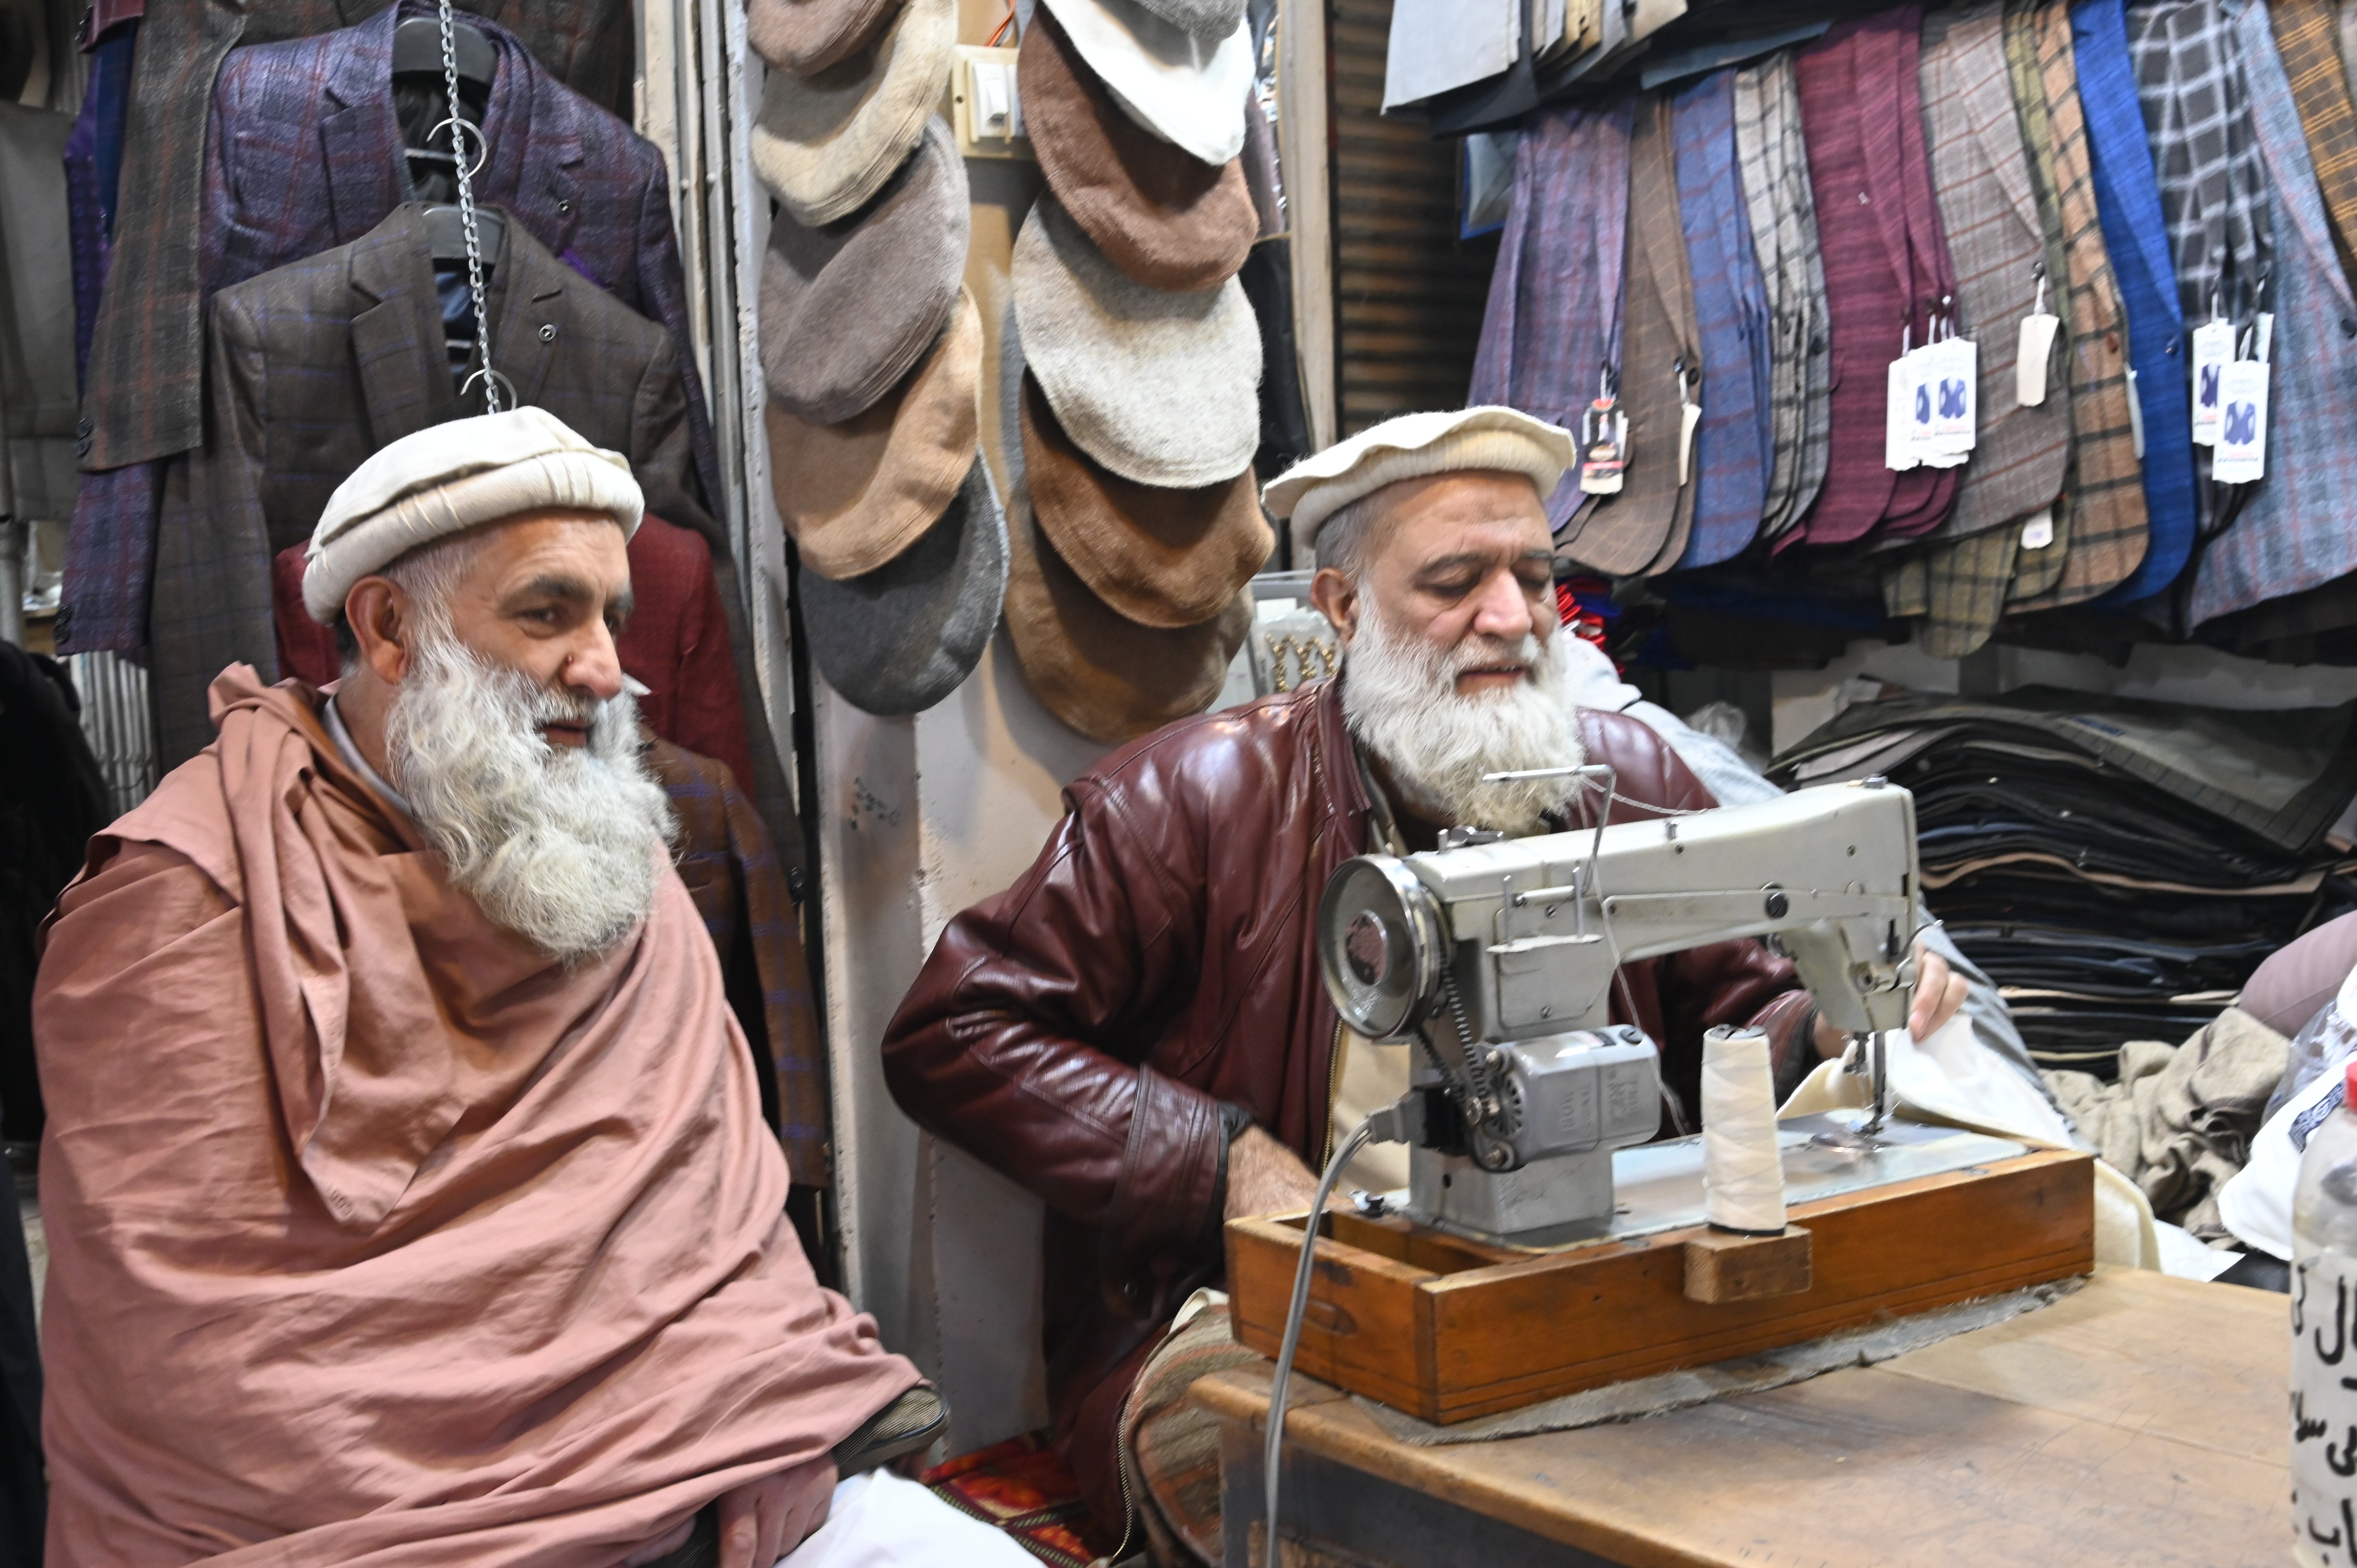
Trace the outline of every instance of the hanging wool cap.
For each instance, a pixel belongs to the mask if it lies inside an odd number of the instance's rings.
[[[368,458],[333,492],[310,542],[303,582],[305,608],[316,621],[332,623],[354,584],[437,539],[532,511],[560,508],[607,513],[629,538],[644,515],[642,493],[624,456],[593,446],[544,409],[525,408],[446,422],[396,440]]]
[[[817,227],[850,215],[871,199],[914,150],[948,80],[956,42],[956,0],[908,0],[902,10],[870,45],[806,79],[778,71],[770,77],[749,145],[755,173],[800,223]]]
[[[897,10],[897,0],[748,0],[746,10],[748,43],[770,66],[808,77],[842,60],[869,43]]]
[[[1495,405],[1412,413],[1386,420],[1297,464],[1265,486],[1262,499],[1273,516],[1290,519],[1297,559],[1313,552],[1318,529],[1332,513],[1394,482],[1450,472],[1491,469],[1527,475],[1543,499],[1550,494],[1577,458],[1577,443],[1569,432],[1512,408]]]
[[[1261,437],[1257,389],[1263,370],[1260,327],[1238,281],[1189,294],[1149,289],[1119,272],[1049,193],[1039,197],[1016,242],[1010,280],[1024,353],[1064,430],[1097,464],[1143,485],[1189,489],[1232,478],[1248,467]]]
[[[1204,162],[1219,166],[1238,156],[1243,145],[1247,108],[1254,80],[1252,35],[1239,10],[1225,32],[1203,37],[1133,0],[1046,0],[1079,55],[1107,86],[1117,102],[1139,124]],[[1191,4],[1171,5],[1206,27],[1215,27],[1227,16],[1227,5],[1197,6]]]

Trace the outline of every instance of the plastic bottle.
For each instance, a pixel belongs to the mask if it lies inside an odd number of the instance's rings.
[[[2357,1062],[2351,1063],[2341,1101],[2309,1132],[2294,1199],[2295,1259],[2290,1288],[2293,1559],[2304,1568],[2357,1568]]]

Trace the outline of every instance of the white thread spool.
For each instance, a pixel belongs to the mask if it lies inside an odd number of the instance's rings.
[[[1763,1031],[1720,1026],[1706,1035],[1701,1083],[1706,1220],[1715,1228],[1744,1233],[1773,1234],[1785,1229],[1786,1216],[1769,1039]]]

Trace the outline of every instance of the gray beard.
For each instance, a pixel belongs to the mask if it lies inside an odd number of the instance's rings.
[[[404,796],[422,833],[442,854],[451,884],[474,899],[488,918],[570,966],[609,950],[640,929],[650,913],[658,884],[655,854],[673,828],[667,796],[643,768],[635,703],[627,692],[602,703],[538,684],[520,671],[489,665],[444,629],[421,628],[413,667],[387,712],[387,746],[393,787]],[[551,722],[587,724],[589,742],[580,748],[554,746],[539,730]]]
[[[1394,633],[1367,599],[1363,615],[1347,652],[1340,683],[1345,716],[1353,736],[1377,757],[1408,809],[1428,821],[1521,834],[1538,831],[1546,813],[1558,811],[1577,792],[1581,781],[1570,776],[1485,783],[1483,775],[1515,770],[1578,767],[1585,758],[1559,634],[1544,648],[1527,633],[1519,647],[1480,639],[1447,650]],[[1511,660],[1524,661],[1529,674],[1508,690],[1469,696],[1458,693],[1454,680],[1460,670]]]

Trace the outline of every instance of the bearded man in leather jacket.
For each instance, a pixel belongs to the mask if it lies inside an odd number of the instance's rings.
[[[1599,800],[1564,778],[1488,783],[1483,774],[1600,762],[1618,771],[1614,822],[1717,803],[1669,747],[1639,721],[1572,705],[1554,597],[1547,497],[1576,456],[1569,434],[1506,408],[1402,416],[1301,463],[1266,488],[1270,510],[1292,517],[1297,555],[1317,551],[1312,598],[1343,644],[1341,673],[1240,708],[1178,722],[1115,751],[1066,790],[1067,815],[1017,885],[951,921],[885,1036],[887,1082],[911,1118],[1026,1186],[1046,1202],[1046,1347],[1055,1435],[1103,1527],[1121,1534],[1128,1508],[1115,1447],[1125,1398],[1183,1300],[1221,1275],[1226,1218],[1306,1208],[1338,1134],[1407,1088],[1406,1053],[1350,1037],[1329,1002],[1317,959],[1315,914],[1329,877],[1346,860],[1367,851],[1429,849],[1443,827],[1462,822],[1519,834],[1592,825]],[[1613,1017],[1640,1026],[1662,1051],[1663,1136],[1694,1131],[1704,1032],[1718,1025],[1755,1025],[1770,1033],[1781,1095],[1846,1042],[1820,1019],[1790,963],[1756,940],[1720,943],[1623,966]],[[1964,988],[1936,955],[1919,951],[1917,1038],[1954,1013]],[[1399,1173],[1352,1167],[1347,1186],[1405,1186],[1405,1151],[1389,1149]]]

